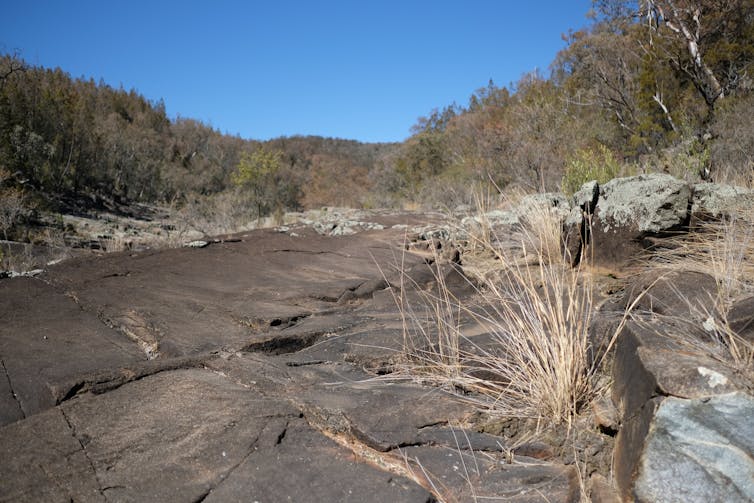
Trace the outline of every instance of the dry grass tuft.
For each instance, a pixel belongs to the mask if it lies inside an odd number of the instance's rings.
[[[569,266],[560,251],[560,217],[550,209],[531,210],[516,236],[502,240],[492,231],[475,235],[474,248],[486,250],[488,259],[484,272],[476,269],[476,302],[461,302],[449,289],[438,272],[435,290],[422,293],[420,306],[412,305],[403,294],[398,300],[403,315],[405,348],[407,361],[404,371],[414,379],[445,386],[458,391],[478,408],[496,415],[515,417],[530,417],[569,425],[579,410],[595,393],[595,375],[600,362],[590,362],[588,334],[593,307],[593,286],[591,277]],[[511,246],[501,247],[500,242],[506,242]],[[466,272],[474,268],[464,266]]]
[[[754,294],[754,208],[741,207],[720,218],[702,223],[696,231],[675,238],[668,249],[655,251],[648,263],[648,268],[658,276],[667,271],[692,271],[706,274],[714,278],[717,284],[717,292],[707,305],[701,306],[687,301],[691,317],[680,321],[691,324],[697,329],[701,326],[708,336],[700,342],[697,338],[688,341],[698,346],[697,350],[717,358],[750,376],[754,373],[754,345],[751,341],[741,337],[731,328],[728,317],[732,305],[739,299]],[[680,299],[684,298],[683,292],[676,292]]]
[[[754,226],[754,208],[733,215],[702,223],[697,231],[675,238],[668,249],[655,252],[650,263],[650,267],[670,270],[693,271],[710,275],[715,278],[718,284],[718,296],[715,300],[715,307],[722,311],[727,311],[731,302],[742,295],[754,292]]]

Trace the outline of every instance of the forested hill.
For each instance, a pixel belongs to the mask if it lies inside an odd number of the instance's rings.
[[[514,183],[532,190],[567,189],[582,180],[656,170],[667,171],[682,178],[705,177],[718,181],[750,184],[754,163],[754,0],[595,0],[589,27],[565,35],[566,47],[554,58],[549,75],[531,73],[509,88],[490,85],[477,91],[465,106],[452,105],[439,109],[417,123],[414,136],[404,143],[393,165],[409,191],[433,198],[450,187],[467,187],[470,181],[493,180],[499,188]]]
[[[208,198],[233,191],[261,213],[326,205],[387,206],[411,203],[445,209],[474,201],[475,195],[513,185],[529,190],[575,190],[583,181],[659,170],[683,177],[751,185],[754,168],[754,0],[595,0],[589,27],[565,35],[566,47],[554,58],[549,75],[532,72],[506,88],[490,83],[472,94],[467,104],[442,107],[417,121],[411,136],[401,144],[370,144],[315,137],[282,138],[262,143],[225,135],[192,119],[169,120],[162,102],[150,102],[138,93],[68,76],[64,71],[32,67],[10,54],[0,59],[0,188],[45,196],[48,201],[107,198],[123,201],[178,202]]]
[[[237,170],[241,153],[267,147],[280,153],[279,181],[288,185],[286,205],[293,208],[307,204],[324,204],[334,195],[328,185],[335,171],[354,178],[366,178],[378,159],[395,147],[389,144],[364,144],[356,141],[317,137],[294,137],[258,142],[224,134],[196,120],[181,118],[172,121],[166,114],[163,102],[151,102],[134,90],[116,89],[102,82],[73,78],[62,70],[34,67],[13,55],[2,55],[0,62],[0,183],[23,191],[28,196],[43,201],[51,209],[69,204],[95,204],[99,201],[137,202],[165,202],[215,194],[233,188],[232,174]],[[366,186],[363,182],[361,191],[339,192],[334,203],[360,205]]]

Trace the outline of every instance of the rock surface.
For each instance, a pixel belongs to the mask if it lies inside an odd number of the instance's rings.
[[[754,416],[754,398],[743,393],[721,394],[707,399],[684,400],[672,397],[664,400],[657,410],[646,439],[646,444],[638,466],[638,475],[635,482],[634,491],[637,501],[649,502],[672,501],[703,502],[711,501],[746,502],[754,500]]]
[[[428,502],[443,498],[468,499],[469,487],[441,483],[458,472],[458,455],[477,459],[480,469],[470,480],[480,494],[508,494],[535,501],[545,493],[550,501],[576,501],[579,490],[575,470],[555,460],[526,460],[505,466],[509,449],[504,439],[465,429],[470,407],[446,393],[411,382],[383,378],[403,352],[404,338],[396,298],[413,299],[421,311],[419,288],[434,287],[439,275],[461,296],[473,291],[451,261],[405,250],[407,235],[431,223],[416,217],[389,216],[361,229],[359,235],[324,236],[308,225],[253,231],[225,238],[206,240],[206,246],[127,252],[61,262],[39,276],[4,279],[0,285],[0,422],[0,501],[238,501],[252,497],[260,501],[387,501]],[[433,242],[441,236],[418,230]],[[401,292],[401,280],[414,286]]]
[[[452,296],[473,307],[479,287],[466,277],[462,244],[482,224],[491,223],[502,248],[542,209],[554,213],[564,224],[563,246],[618,271],[646,247],[677,231],[686,231],[694,208],[712,208],[727,191],[703,186],[693,194],[686,183],[654,174],[587,186],[570,202],[557,193],[526,198],[518,208],[466,221],[467,228],[452,227],[435,216],[328,210],[310,221],[309,214],[291,217],[285,226],[202,240],[201,245],[159,251],[134,249],[97,258],[83,257],[52,265],[38,275],[0,279],[0,501],[268,501],[471,501],[488,497],[519,501],[578,501],[587,493],[596,501],[616,501],[616,487],[625,501],[746,501],[752,498],[752,385],[749,373],[730,363],[724,343],[715,342],[703,317],[718,286],[712,276],[683,272],[635,277],[618,300],[613,286],[593,319],[591,362],[613,348],[611,398],[594,401],[571,439],[551,429],[529,439],[535,419],[513,418],[481,424],[469,403],[441,390],[391,375],[405,363],[405,345],[427,344],[406,333],[400,308],[410,306],[418,324],[431,317],[438,285],[446,285]],[[729,326],[744,340],[752,340],[752,297],[737,298],[726,315]],[[467,338],[462,347],[483,351],[495,342],[485,324],[469,318],[458,321]]]
[[[753,498],[754,426],[751,420],[754,405],[750,377],[734,363],[723,344],[710,337],[704,319],[705,307],[708,311],[717,286],[712,278],[694,273],[676,271],[646,284],[651,278],[639,277],[627,288],[621,309],[631,304],[637,309],[632,319],[625,324],[617,340],[614,357],[612,397],[621,419],[613,457],[617,485],[624,500],[653,502],[672,501],[749,501]],[[734,315],[732,324],[738,329],[746,329],[745,316]]]

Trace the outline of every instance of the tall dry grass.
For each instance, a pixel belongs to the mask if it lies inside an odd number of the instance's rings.
[[[735,368],[750,375],[754,373],[754,345],[750,340],[743,338],[731,328],[729,320],[730,309],[737,300],[754,294],[754,208],[742,206],[732,209],[728,215],[700,223],[696,231],[675,238],[667,249],[654,251],[647,267],[658,276],[667,271],[692,271],[706,274],[714,278],[717,286],[716,292],[705,305],[687,303],[692,317],[682,321],[704,329],[708,336],[699,349],[707,354],[715,356],[724,353],[727,363],[732,363]],[[685,298],[683,292],[676,292],[680,299]]]
[[[754,209],[745,209],[730,215],[701,223],[698,230],[673,239],[669,247],[654,252],[649,263],[651,268],[665,270],[693,271],[710,275],[717,281],[718,289],[715,307],[722,311],[726,311],[734,300],[742,295],[754,292],[754,215]]]
[[[457,298],[443,280],[442,272],[438,271],[435,289],[419,293],[421,302],[412,304],[404,294],[398,300],[403,316],[406,359],[404,374],[418,380],[452,388],[480,409],[503,416],[536,418],[552,423],[570,423],[581,407],[589,402],[596,391],[596,374],[600,362],[590,361],[589,330],[594,303],[594,287],[590,276],[569,266],[570,261],[561,252],[561,217],[552,208],[531,208],[518,230],[508,236],[498,236],[493,228],[472,236],[473,248],[486,250],[484,265],[476,267],[465,258],[464,272],[475,276],[474,300]]]

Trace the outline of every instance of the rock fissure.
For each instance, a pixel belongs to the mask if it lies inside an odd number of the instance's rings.
[[[275,249],[267,251],[266,253],[298,253],[310,255],[333,255],[349,259],[354,259],[353,255],[339,253],[334,251],[328,250],[313,250],[291,249]]]
[[[261,435],[257,435],[251,442],[246,454],[234,465],[221,475],[221,480],[220,480],[213,484],[203,493],[193,500],[194,503],[203,503],[211,494],[215,490],[229,478],[234,471],[244,464],[251,455],[255,452]],[[269,423],[270,417],[267,422],[265,422],[260,431],[263,431]]]
[[[148,360],[153,360],[161,356],[159,344],[151,329],[148,324],[139,323],[133,320],[132,327],[129,327],[124,324],[115,322],[111,319],[99,308],[96,317],[107,327],[121,334],[131,341],[136,344],[145,355]]]
[[[69,429],[71,436],[77,441],[86,460],[97,485],[98,491],[107,502],[108,498],[103,487],[103,485],[97,473],[94,463],[90,457],[85,445],[81,438],[77,434],[76,430],[66,413],[63,407],[57,407],[61,415]]]
[[[437,489],[427,477],[423,469],[410,459],[402,456],[397,456],[391,452],[380,451],[375,449],[355,436],[351,428],[345,429],[339,427],[333,428],[326,423],[322,424],[319,417],[312,421],[310,416],[304,413],[303,418],[310,426],[335,442],[351,451],[356,458],[362,462],[390,474],[411,480],[429,492],[436,499],[428,499],[427,503],[438,501],[444,501],[442,495],[437,493]]]
[[[5,365],[4,360],[0,359],[0,366],[2,366],[3,373],[8,384],[9,392],[13,398],[23,419],[27,417],[21,401],[15,391],[8,371]]]
[[[58,405],[80,395],[90,392],[95,395],[103,394],[117,389],[126,384],[138,381],[144,378],[156,375],[165,372],[177,370],[202,367],[208,359],[214,358],[214,354],[189,357],[183,357],[161,360],[155,365],[148,363],[130,368],[126,367],[111,371],[107,370],[96,372],[75,381],[55,387],[51,389]]]

